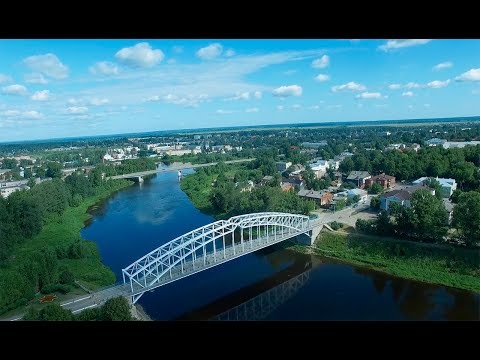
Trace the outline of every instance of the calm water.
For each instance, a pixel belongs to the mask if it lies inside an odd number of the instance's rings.
[[[317,256],[300,254],[284,249],[280,246],[273,246],[159,288],[143,295],[139,302],[150,316],[157,320],[186,319],[340,320],[415,320],[419,319],[446,320],[480,320],[479,309],[480,295],[465,291],[406,280],[364,268]],[[116,194],[104,203],[92,210],[93,219],[82,232],[83,237],[97,242],[104,263],[115,272],[117,279],[121,280],[121,269],[158,246],[180,235],[215,220],[196,209],[185,194],[180,190],[176,172],[159,174]]]

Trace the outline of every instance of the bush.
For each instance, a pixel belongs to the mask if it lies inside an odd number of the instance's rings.
[[[75,280],[74,275],[72,272],[67,269],[63,270],[65,271],[62,271],[59,277],[60,284],[64,284],[73,285]]]
[[[119,297],[113,298],[106,301],[104,305],[102,306],[101,311],[100,319],[104,321],[128,321],[133,320],[130,311],[130,306],[127,299],[121,296]]]
[[[334,230],[337,230],[343,227],[343,224],[341,223],[336,222],[338,221],[334,221],[330,223],[330,227]]]
[[[51,285],[47,285],[43,287],[42,288],[41,292],[44,294],[47,294],[57,292],[64,294],[68,293],[73,288],[69,285],[63,284],[53,284]]]

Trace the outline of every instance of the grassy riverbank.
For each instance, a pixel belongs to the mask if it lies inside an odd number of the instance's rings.
[[[385,240],[379,237],[355,233],[331,232],[322,231],[312,248],[295,244],[289,248],[299,251],[312,253],[345,260],[350,263],[365,266],[397,276],[431,283],[480,292],[480,255],[477,250],[440,246],[389,239]]]
[[[130,186],[132,182],[123,180],[113,183],[95,196],[85,198],[77,207],[69,207],[60,215],[52,216],[44,226],[39,234],[16,247],[8,259],[0,264],[0,313],[26,305],[32,299],[43,296],[35,290],[38,286],[38,280],[34,279],[48,276],[52,278],[61,277],[62,272],[68,271],[74,279],[89,289],[93,290],[113,284],[115,280],[115,275],[109,268],[102,264],[97,247],[94,242],[82,239],[80,231],[90,216],[87,212],[89,207],[107,198],[120,189]],[[48,293],[56,293],[60,300],[68,298],[75,294],[85,293],[72,283],[63,287],[61,292],[53,289]],[[40,259],[44,265],[40,270],[37,263],[32,263],[32,259],[38,260],[38,255],[47,253],[53,254],[53,258],[46,256]],[[45,274],[46,270],[50,274]]]

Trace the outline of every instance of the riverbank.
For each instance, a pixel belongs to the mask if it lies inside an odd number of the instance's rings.
[[[409,279],[473,291],[480,292],[480,285],[479,252],[472,249],[437,247],[426,244],[408,242],[401,240],[383,240],[379,237],[355,233],[331,232],[322,231],[313,246],[292,245],[288,248],[301,252],[320,255],[343,260],[353,264],[364,266],[393,275]]]
[[[115,276],[111,269],[102,264],[99,252],[96,243],[86,240],[81,237],[80,231],[91,216],[87,211],[90,207],[111,196],[116,192],[133,184],[130,180],[116,181],[99,194],[85,199],[76,207],[69,207],[60,215],[51,217],[43,227],[40,233],[28,241],[18,246],[8,260],[4,262],[0,268],[0,300],[4,307],[2,309],[5,316],[15,312],[22,312],[32,299],[36,303],[41,294],[35,292],[36,284],[31,282],[37,277],[36,270],[32,268],[31,259],[46,251],[52,252],[57,255],[50,264],[50,276],[55,277],[62,271],[68,270],[72,274],[75,281],[87,288],[93,290],[115,283]],[[59,302],[84,293],[82,289],[72,284],[65,288],[68,291],[50,291],[58,296],[57,301]]]

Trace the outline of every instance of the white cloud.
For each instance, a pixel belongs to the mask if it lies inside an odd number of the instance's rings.
[[[301,105],[297,104],[293,104],[295,105],[292,105],[292,108],[297,110],[301,108]]]
[[[473,68],[468,71],[455,78],[456,81],[480,81],[480,68],[477,68],[473,69]]]
[[[344,91],[362,91],[366,90],[366,86],[351,81],[345,84],[341,85],[333,86],[332,89],[333,92]]]
[[[328,55],[323,55],[323,56],[317,59],[313,60],[311,66],[314,68],[324,68],[328,66],[330,62],[330,59]]]
[[[290,70],[284,71],[283,74],[286,75],[292,75],[298,72],[297,71],[296,69],[292,69]]]
[[[27,95],[27,89],[25,86],[17,84],[13,84],[15,85],[10,85],[2,88],[2,92],[5,94],[12,95]]]
[[[218,43],[215,43],[211,44],[206,47],[199,49],[196,53],[197,56],[203,60],[209,60],[213,59],[217,57],[222,53],[223,49],[222,45]]]
[[[316,110],[320,109],[320,106],[318,105],[312,105],[314,106],[310,106],[308,109],[312,110]]]
[[[34,93],[31,97],[32,100],[37,101],[47,101],[51,99],[51,95],[49,90],[42,90]]]
[[[449,61],[441,63],[440,63],[434,66],[433,69],[435,71],[441,70],[447,68],[449,68],[453,66],[453,63]]]
[[[21,113],[20,111],[16,110],[7,110],[2,113],[2,115],[6,117],[15,117],[20,115]]]
[[[382,97],[381,93],[377,92],[364,92],[356,96],[356,98],[363,99],[378,99],[382,98]]]
[[[409,97],[415,96],[413,95],[415,94],[411,91],[406,91],[408,92],[404,92],[403,91],[402,96]]]
[[[73,105],[78,104],[82,102],[80,99],[70,98],[67,101],[67,103]]]
[[[284,97],[289,96],[301,96],[302,94],[302,87],[298,85],[291,85],[287,86],[281,86],[273,90],[273,92],[272,92],[274,96]]]
[[[324,82],[330,80],[330,76],[325,74],[321,74],[317,75],[314,79],[318,82]]]
[[[105,104],[109,103],[109,100],[106,98],[92,98],[89,102],[90,105],[97,106],[105,105]]]
[[[72,107],[67,108],[67,113],[70,114],[84,114],[88,112],[88,108],[83,106],[77,106],[79,107],[74,106]]]
[[[47,84],[48,82],[48,80],[40,73],[29,73],[31,74],[26,74],[24,77],[24,79],[26,83],[43,84]]]
[[[12,81],[11,77],[4,74],[1,74],[0,72],[0,83],[8,82]]]
[[[195,95],[179,96],[172,94],[168,94],[163,96],[155,95],[150,97],[145,101],[152,102],[156,102],[161,101],[189,108],[198,107],[200,103],[206,101],[208,97],[206,94]]]
[[[337,105],[329,105],[328,104],[327,109],[341,109],[343,106],[339,104],[335,104]]]
[[[115,58],[122,63],[126,65],[131,67],[148,68],[152,67],[164,59],[164,53],[159,49],[154,49],[146,42],[142,42],[135,45],[131,47],[125,47],[120,50],[115,54]]]
[[[408,109],[413,109],[413,105],[408,105]]]
[[[234,112],[230,110],[217,109],[219,110],[216,110],[216,113],[219,114],[230,114]]]
[[[234,50],[232,49],[228,49],[226,50],[224,55],[227,57],[231,57],[235,55],[236,54]]]
[[[384,108],[388,106],[387,104],[375,104],[375,107],[380,108]]]
[[[388,87],[389,89],[394,90],[400,89],[403,86],[400,84],[390,84]]]
[[[179,54],[183,52],[184,51],[184,47],[182,46],[180,46],[176,45],[178,46],[173,46],[172,50],[173,50],[174,53]]]
[[[249,100],[250,98],[250,92],[241,92],[243,93],[238,93],[233,97],[226,99],[229,100]]]
[[[253,107],[255,108],[248,108],[244,111],[248,112],[246,113],[259,112],[259,108]]]
[[[424,107],[429,108],[431,105],[427,103],[426,104],[425,102]]]
[[[261,99],[262,97],[262,92],[260,91],[255,91],[254,93],[254,97],[257,99]]]
[[[118,75],[119,71],[119,69],[117,65],[111,62],[105,61],[101,61],[103,62],[98,62],[89,68],[90,73],[94,75],[103,75],[105,76]]]
[[[67,78],[69,74],[69,70],[67,66],[63,64],[55,54],[51,53],[40,55],[36,55],[25,58],[23,61],[30,69],[34,71],[55,79],[62,79]]]
[[[450,79],[449,79],[445,81],[435,80],[430,82],[426,84],[427,87],[432,88],[441,88],[445,87],[450,83]]]
[[[429,39],[407,39],[403,40],[389,40],[383,45],[379,46],[379,50],[380,49],[384,51],[387,52],[391,50],[403,48],[420,45],[426,44],[432,40]]]
[[[279,105],[275,108],[277,108],[277,110],[281,111],[282,109],[283,111],[284,107],[283,105]]]
[[[408,89],[419,88],[422,86],[417,83],[413,82],[410,82],[403,86]]]
[[[43,117],[43,114],[37,111],[27,111],[22,113],[22,117],[29,119],[39,119]]]

